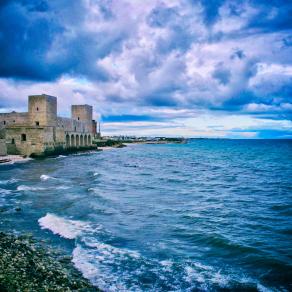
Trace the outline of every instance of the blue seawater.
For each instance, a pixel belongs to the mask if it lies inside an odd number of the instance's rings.
[[[0,227],[1,231],[30,232],[38,239],[46,239],[53,246],[73,256],[74,265],[96,285],[107,291],[218,291],[225,290],[292,291],[292,140],[205,140],[190,140],[184,145],[132,145],[126,148],[107,151],[36,160],[24,164],[0,165]],[[22,211],[15,211],[18,206]]]

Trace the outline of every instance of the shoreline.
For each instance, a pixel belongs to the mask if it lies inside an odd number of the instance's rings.
[[[127,147],[133,145],[139,145],[143,144],[154,145],[177,144],[183,144],[186,142],[168,141],[135,141],[133,142],[120,142],[116,144],[111,145],[99,146],[97,145],[92,147],[88,147],[88,149],[74,149],[58,151],[57,150],[55,151],[44,153],[40,155],[33,155],[30,157],[26,157],[22,155],[10,155],[0,156],[0,165],[10,165],[16,163],[24,163],[30,161],[34,159],[43,159],[53,157],[60,155],[67,155],[79,153],[94,152],[112,150],[112,149],[121,148]]]
[[[4,165],[18,163],[23,163],[32,160],[32,158],[25,157],[21,155],[5,155],[0,157],[0,165]]]
[[[77,270],[72,262],[70,256],[62,256],[53,249],[38,242],[31,235],[15,235],[11,233],[0,232],[0,290],[5,292],[20,291],[93,291],[102,291],[91,284],[90,281],[84,278],[80,271]]]

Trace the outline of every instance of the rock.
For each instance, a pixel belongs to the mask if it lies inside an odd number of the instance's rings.
[[[0,291],[6,291],[10,292],[15,291],[74,291],[100,291],[99,289],[91,285],[89,281],[84,278],[71,262],[71,257],[65,255],[62,261],[51,252],[48,247],[44,248],[37,244],[35,240],[28,241],[26,236],[18,236],[7,234],[0,232]]]

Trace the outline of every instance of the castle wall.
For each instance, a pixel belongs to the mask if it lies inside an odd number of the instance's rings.
[[[30,125],[33,126],[37,125],[42,126],[56,126],[57,112],[57,98],[55,97],[43,94],[44,95],[37,95],[29,96],[28,110],[29,116]]]
[[[43,128],[20,126],[21,127],[15,126],[6,128],[6,141],[8,150],[8,154],[20,154],[29,156],[33,153],[40,153],[45,150],[44,143],[44,137],[46,133]]]
[[[92,128],[92,122],[86,121],[82,121],[68,118],[58,117],[57,120],[57,127],[61,128],[65,131],[69,132],[73,132],[86,133],[91,132]]]
[[[11,113],[0,113],[0,129],[10,125],[16,125],[21,124],[19,125],[27,124],[28,122],[28,113],[21,113],[13,112]]]
[[[72,119],[83,121],[87,121],[92,120],[92,113],[93,111],[92,106],[86,105],[72,105],[71,108],[71,115]]]
[[[0,139],[0,156],[4,156],[8,154],[7,153],[6,140],[4,139]]]
[[[72,115],[73,119],[60,117],[57,116],[57,101],[56,97],[45,95],[46,94],[29,96],[28,113],[18,113],[14,112],[5,114],[0,114],[0,138],[5,136],[8,154],[18,154],[30,156],[31,154],[35,154],[39,155],[47,151],[53,151],[57,149],[78,148],[92,145],[92,107],[88,105],[80,105],[72,106]]]

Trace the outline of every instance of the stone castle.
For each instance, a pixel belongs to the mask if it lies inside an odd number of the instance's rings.
[[[96,121],[92,119],[92,106],[88,105],[71,105],[71,118],[57,117],[57,98],[44,94],[41,95],[33,95],[28,97],[28,112],[20,113],[16,112],[6,113],[0,113],[0,138],[2,138],[1,152],[9,154],[17,154],[29,156],[36,156],[69,150],[90,148],[92,145],[92,140],[96,133]]]

